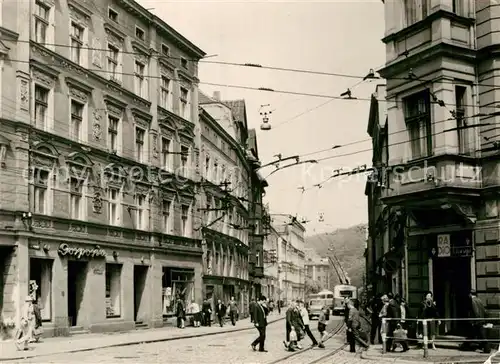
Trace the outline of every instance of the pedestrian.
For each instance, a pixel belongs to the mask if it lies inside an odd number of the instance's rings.
[[[254,298],[252,298],[249,305],[249,308],[250,320],[252,324],[254,321],[253,315],[254,311],[254,310],[256,303]]]
[[[390,351],[395,351],[395,350],[398,345],[398,344],[402,346],[403,352],[405,352],[409,350],[408,343],[407,330],[405,330],[401,324],[402,323],[398,323],[395,330],[394,331],[393,335],[394,337],[391,349]]]
[[[328,311],[329,310],[327,306],[324,306],[321,311],[318,320],[318,331],[320,335],[320,338],[318,346],[320,348],[324,348],[324,341],[326,341],[327,336],[326,332],[326,328],[328,323],[327,315]]]
[[[304,330],[308,337],[311,339],[312,343],[312,347],[314,347],[318,346],[318,342],[312,333],[309,326],[310,321],[309,317],[309,313],[305,306],[303,301],[301,299],[299,302],[299,308],[303,324],[304,324]]]
[[[208,298],[205,298],[205,299],[202,305],[202,310],[204,325],[205,326],[211,327],[211,320],[212,308]]]
[[[392,346],[393,341],[394,333],[400,320],[401,316],[400,304],[394,299],[394,295],[392,293],[388,293],[387,296],[389,300],[387,307],[386,316],[388,320],[388,332],[386,345],[387,351],[391,351],[393,344]]]
[[[40,338],[43,333],[42,322],[41,310],[37,300],[35,298],[32,302],[33,306],[34,320],[34,325],[33,329],[32,336],[34,342],[39,342]]]
[[[20,327],[16,335],[16,341],[15,343],[18,350],[29,350],[29,343],[31,342],[34,325],[35,318],[34,309],[32,302],[33,301],[32,297],[29,295],[25,298],[25,302],[23,306],[21,319],[20,322]]]
[[[189,311],[193,316],[193,326],[196,327],[200,327],[200,322],[201,320],[200,315],[201,317],[200,308],[197,302],[193,299],[189,307]]]
[[[235,326],[237,318],[238,318],[238,307],[234,297],[231,297],[231,299],[229,305],[229,314],[232,325]]]
[[[468,313],[469,318],[473,319],[470,323],[471,330],[469,330],[469,334],[466,343],[465,341],[461,348],[468,350],[472,344],[476,344],[481,347],[484,353],[490,353],[491,349],[487,340],[484,326],[486,323],[484,320],[487,316],[485,307],[480,298],[476,297],[476,291],[471,289],[469,296],[470,301]]]
[[[377,336],[379,344],[382,343],[382,340],[380,332],[381,321],[379,315],[383,306],[382,301],[380,296],[376,296],[371,299],[370,303],[369,308],[371,319],[370,344],[375,345],[375,339]]]
[[[437,328],[442,322],[438,320],[439,314],[436,303],[433,298],[433,294],[430,290],[426,295],[421,305],[421,306],[418,318],[428,320],[427,323],[428,332],[427,333],[428,338],[433,350],[437,350],[436,349],[434,341],[437,329]],[[437,326],[435,325],[437,320]]]
[[[215,311],[220,327],[223,327],[224,323],[224,318],[227,313],[226,308],[226,306],[222,303],[223,302],[219,299],[216,306]]]
[[[252,342],[251,347],[255,352],[257,344],[259,345],[259,352],[268,352],[265,348],[265,344],[267,323],[267,318],[269,310],[266,304],[266,296],[260,296],[259,300],[254,307],[254,324],[258,331],[259,335],[257,339]]]
[[[278,300],[277,304],[278,314],[280,315],[281,313],[282,301],[280,300]]]
[[[289,346],[291,341],[290,336],[292,329],[295,331],[297,337],[296,342],[296,348],[301,349],[303,348],[298,343],[301,339],[301,333],[303,326],[302,318],[298,309],[296,301],[291,301],[288,308],[286,312],[286,341],[283,342],[286,349],[290,350]]]
[[[349,316],[347,324],[347,335],[348,341],[350,348],[350,352],[356,352],[356,341],[362,346],[366,348],[368,347],[367,339],[367,335],[363,332],[361,322],[359,311],[359,301],[355,300],[355,301],[348,301],[349,311]]]
[[[185,328],[185,320],[186,310],[183,296],[179,296],[177,300],[176,312],[177,322],[177,327],[183,329]]]

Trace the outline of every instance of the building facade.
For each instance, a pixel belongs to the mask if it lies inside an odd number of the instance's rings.
[[[382,201],[409,226],[403,234],[389,235],[389,251],[398,253],[384,260],[392,262],[400,259],[400,264],[388,263],[394,268],[407,266],[402,280],[408,284],[403,289],[412,309],[416,310],[427,290],[433,290],[441,317],[467,317],[466,307],[457,303],[466,301],[470,289],[475,289],[493,317],[500,317],[500,242],[498,200],[496,193],[498,186],[498,134],[494,125],[498,122],[497,101],[499,80],[497,76],[500,40],[494,30],[500,24],[497,15],[500,5],[491,1],[453,0],[409,1],[385,1],[386,25],[384,41],[387,50],[386,63],[380,73],[386,80],[386,97],[388,108],[388,167],[382,169]],[[459,323],[444,325],[447,333],[463,333],[464,327]]]
[[[292,221],[288,223],[284,223],[274,226],[282,238],[278,254],[279,260],[279,276],[281,299],[285,302],[298,299],[304,299],[305,291],[305,280],[306,276],[305,267],[304,239],[305,227],[296,219],[292,217]]]
[[[328,258],[306,258],[305,267],[305,271],[306,277],[312,281],[318,283],[320,289],[334,290],[330,282],[331,268]]]
[[[282,240],[280,235],[271,225],[264,239],[263,261],[264,265],[264,277],[262,280],[261,292],[270,299],[274,300],[275,302],[279,300],[280,293],[279,282],[279,259],[278,252]]]
[[[45,335],[64,335],[71,331],[109,331],[131,329],[137,326],[159,327],[175,310],[176,295],[181,294],[188,300],[202,298],[202,243],[195,231],[200,218],[196,206],[198,172],[196,165],[199,141],[197,60],[205,53],[156,16],[131,0],[120,0],[91,3],[68,0],[38,0],[18,2],[1,2],[2,42],[0,142],[4,151],[1,166],[0,207],[1,261],[0,309],[2,319],[19,319],[24,297],[29,293],[36,297],[41,306]]]
[[[218,93],[212,98],[200,93],[199,98],[200,107],[201,147],[199,164],[202,170],[202,191],[200,198],[203,202],[199,209],[203,215],[202,235],[203,239],[204,256],[203,294],[214,306],[218,299],[226,303],[234,296],[240,307],[240,315],[247,316],[250,292],[249,269],[249,227],[252,223],[249,206],[249,192],[252,188],[250,179],[251,167],[246,154],[245,145],[248,133],[245,111],[238,118],[237,113],[240,109],[244,110],[244,101],[221,101]]]

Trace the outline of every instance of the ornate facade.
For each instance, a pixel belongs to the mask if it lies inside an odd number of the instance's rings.
[[[36,297],[41,305],[45,331],[49,335],[63,335],[73,331],[101,331],[120,330],[141,326],[160,326],[174,312],[176,294],[202,302],[202,245],[196,230],[201,218],[197,211],[199,135],[197,62],[205,53],[157,17],[131,0],[117,0],[104,3],[66,0],[55,3],[51,0],[38,0],[18,3],[1,2],[2,10],[16,15],[5,17],[1,29],[5,39],[0,46],[2,55],[0,144],[7,145],[0,173],[3,183],[0,187],[0,225],[3,277],[0,306],[2,318],[19,318],[19,309],[28,293]]]

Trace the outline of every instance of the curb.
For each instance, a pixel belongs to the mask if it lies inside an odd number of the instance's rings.
[[[84,348],[64,350],[59,352],[46,353],[40,354],[27,354],[8,357],[1,357],[0,362],[5,361],[11,361],[16,360],[50,356],[53,355],[67,354],[90,351],[109,348],[129,346],[133,345],[154,343],[171,341],[209,336],[221,335],[222,334],[247,331],[256,329],[253,327],[247,327],[245,328],[239,328],[222,331],[213,332],[196,334],[190,334],[182,336],[158,338],[146,340],[141,340],[96,346],[91,348]],[[285,319],[285,317],[281,317],[267,324],[270,325]]]
[[[471,358],[471,360],[445,361],[437,359],[437,361],[431,360],[409,360],[398,358],[386,358],[382,356],[370,355],[366,354],[366,350],[361,353],[361,359],[366,360],[370,360],[378,362],[384,362],[402,364],[414,364],[418,363],[427,364],[483,364],[484,360],[479,359],[475,358]]]

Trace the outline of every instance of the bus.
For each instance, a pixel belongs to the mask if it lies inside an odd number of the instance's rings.
[[[357,299],[358,295],[357,294],[357,287],[350,285],[335,285],[333,295],[334,296],[333,311],[332,309],[334,315],[342,315],[345,311],[344,303],[346,299]]]

